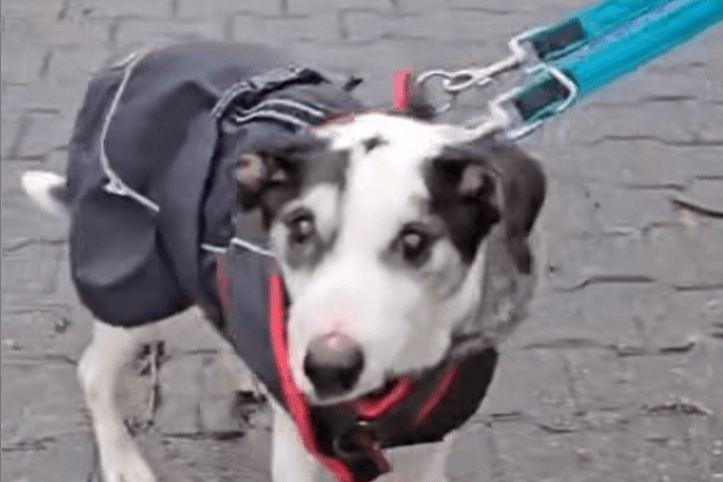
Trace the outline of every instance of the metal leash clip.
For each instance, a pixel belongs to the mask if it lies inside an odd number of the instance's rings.
[[[508,43],[511,53],[508,57],[489,66],[477,69],[464,69],[453,72],[438,70],[427,71],[418,76],[416,83],[420,86],[436,77],[442,77],[442,86],[446,93],[452,96],[452,100],[437,110],[438,115],[451,109],[458,94],[473,87],[485,87],[504,74],[521,68],[526,64],[533,64],[524,70],[526,74],[533,74],[542,83],[545,76],[554,83],[561,87],[565,94],[563,98],[549,98],[549,105],[539,106],[534,118],[524,118],[514,106],[524,88],[516,88],[499,95],[488,103],[488,113],[480,124],[468,129],[470,140],[489,135],[501,133],[509,141],[515,141],[529,134],[541,126],[545,119],[561,112],[569,107],[577,96],[578,90],[574,82],[560,70],[549,64],[540,61],[534,50],[526,47],[527,41],[545,28],[535,28],[513,38]]]
[[[439,69],[425,72],[419,75],[416,80],[417,85],[421,86],[435,77],[441,77],[444,90],[454,98],[460,93],[473,87],[483,87],[488,85],[497,77],[505,73],[518,68],[531,57],[531,53],[525,48],[523,43],[533,31],[529,31],[512,39],[508,43],[511,53],[508,57],[489,66],[476,69],[463,69],[452,72]],[[450,102],[436,110],[441,114],[451,109],[454,102]]]
[[[539,81],[533,82],[531,87],[519,87],[500,95],[488,103],[489,114],[484,122],[475,127],[468,129],[473,139],[499,133],[509,142],[514,142],[530,134],[542,126],[544,121],[566,110],[574,101],[578,95],[578,89],[574,81],[554,66],[542,63],[531,70],[537,72]],[[527,115],[533,108],[529,106],[523,110],[520,105],[528,96],[535,101],[541,101],[539,105],[534,106],[535,115]],[[530,92],[533,88],[537,88],[538,92]],[[555,89],[554,84],[560,88]]]

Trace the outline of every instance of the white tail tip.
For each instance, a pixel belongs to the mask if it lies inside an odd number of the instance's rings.
[[[22,187],[31,199],[44,211],[53,215],[63,217],[67,217],[69,213],[68,208],[61,195],[64,191],[66,186],[66,179],[59,175],[51,172],[43,171],[28,171],[22,174],[21,181]]]

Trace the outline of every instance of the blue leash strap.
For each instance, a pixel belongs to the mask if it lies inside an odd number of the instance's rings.
[[[568,14],[557,22],[542,28],[532,30],[522,36],[531,44],[540,61],[549,62],[583,46],[593,39],[600,38],[615,28],[640,16],[646,11],[657,7],[668,2],[670,0],[606,0]]]
[[[629,73],[700,33],[723,19],[723,0],[674,0],[666,2],[659,2],[634,20],[619,24],[613,29],[559,58],[548,63],[571,79],[577,87],[577,98],[587,95]],[[556,109],[553,105],[538,107],[533,100],[537,95],[536,90],[552,92],[560,90],[560,85],[545,68],[545,64],[539,64],[539,73],[532,78],[530,83],[518,90],[514,97],[522,118],[527,122],[543,118]],[[555,103],[564,101],[555,98]]]
[[[723,20],[723,0],[605,0],[567,15],[557,22],[547,26],[533,29],[510,40],[512,55],[502,61],[482,69],[453,72],[433,71],[421,75],[416,81],[420,84],[435,76],[443,77],[444,89],[453,96],[472,86],[483,86],[502,73],[527,65],[526,83],[490,101],[490,115],[488,120],[470,131],[471,137],[478,137],[502,131],[509,140],[519,139],[584,97],[634,71],[646,63],[664,54]]]

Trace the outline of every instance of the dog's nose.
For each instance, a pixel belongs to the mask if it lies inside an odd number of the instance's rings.
[[[352,389],[356,383],[363,368],[364,363],[363,354],[358,343],[348,336],[340,333],[333,333],[313,339],[307,349],[307,353],[304,359],[303,367],[306,375],[313,385],[318,397],[323,398],[340,395]]]

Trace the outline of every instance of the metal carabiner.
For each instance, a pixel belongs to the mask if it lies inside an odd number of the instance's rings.
[[[537,32],[540,28],[535,28],[513,38],[507,43],[511,54],[507,57],[486,67],[474,69],[463,69],[453,72],[449,72],[441,69],[424,72],[417,77],[416,84],[421,85],[435,77],[442,77],[442,85],[446,93],[454,97],[463,91],[473,87],[483,87],[491,83],[497,76],[518,68],[529,58],[529,52],[524,48],[523,43],[526,39]],[[437,109],[437,113],[444,113],[452,107],[452,101]]]
[[[501,133],[507,142],[514,142],[528,135],[540,127],[546,119],[560,113],[568,108],[578,96],[579,90],[574,81],[554,66],[547,64],[542,64],[541,69],[546,71],[563,85],[569,92],[568,97],[551,111],[528,125],[514,126],[521,123],[519,116],[512,113],[510,103],[516,99],[522,89],[522,87],[503,93],[488,103],[488,109],[489,115],[476,127],[467,128],[467,134],[463,137],[469,141],[496,134]]]

